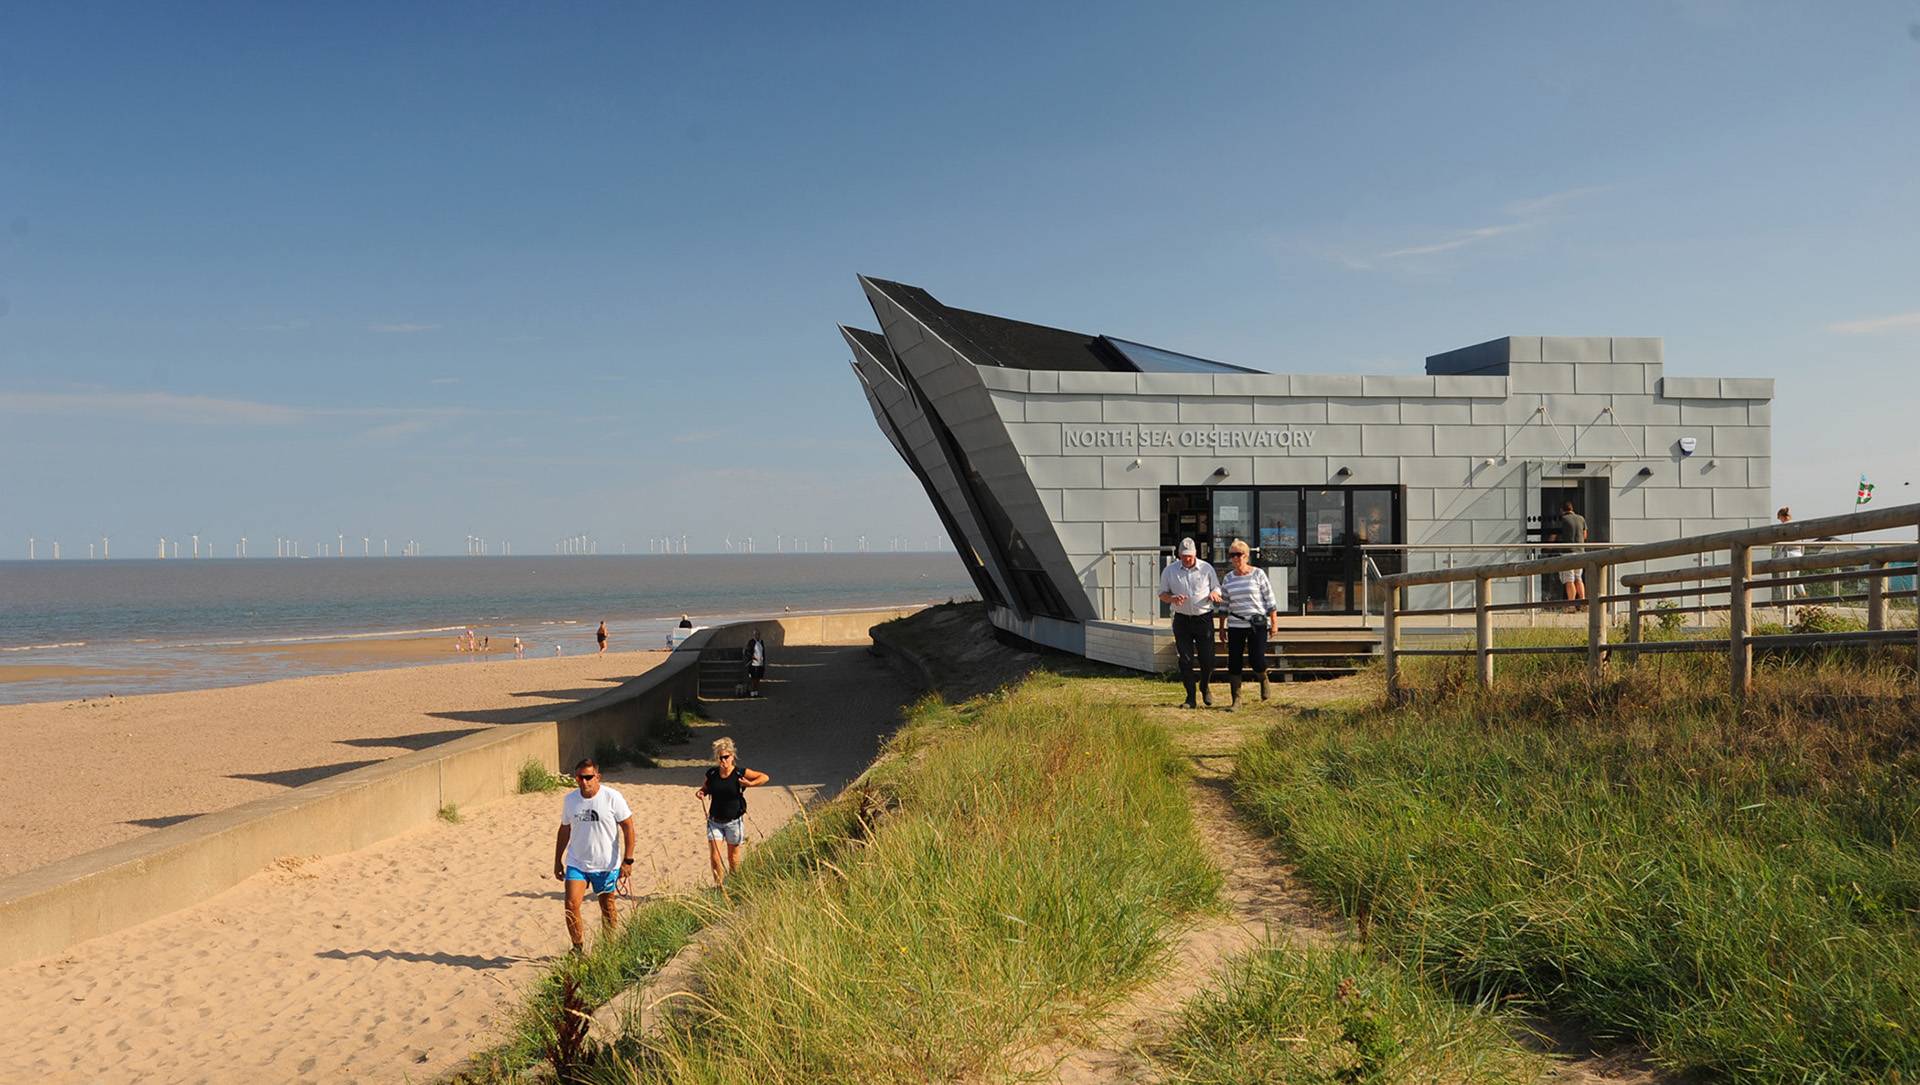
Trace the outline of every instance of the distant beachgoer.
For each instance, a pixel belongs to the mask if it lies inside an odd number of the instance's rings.
[[[490,652],[490,635],[482,637],[482,652]]]
[[[738,766],[736,745],[731,738],[719,738],[711,744],[716,766],[707,769],[705,781],[695,794],[709,801],[706,826],[712,872],[717,886],[723,883],[728,873],[739,868],[744,840],[744,819],[747,808],[744,789],[765,784],[771,779],[767,774]]]
[[[1784,558],[1797,558],[1806,555],[1803,541],[1795,540],[1775,548],[1775,555]],[[1796,584],[1776,589],[1774,595],[1776,600],[1784,601],[1806,596],[1806,585]],[[1790,507],[1784,506],[1776,511],[1776,522],[1782,524],[1790,523],[1792,519]],[[1791,618],[1786,616],[1783,620],[1791,623]],[[1783,575],[1796,575],[1793,571]]]
[[[477,651],[477,644],[475,632],[470,626],[465,632],[466,646],[466,650],[469,652]]]
[[[606,624],[603,619],[599,624],[596,634],[596,638],[599,652],[603,653],[607,650],[608,632]]]
[[[456,636],[453,640],[455,647],[456,653],[463,653],[465,649],[464,642],[464,638],[460,636]]]
[[[555,653],[557,657],[563,654],[562,646],[559,644],[555,644]]]
[[[689,615],[683,613],[680,617],[677,628],[690,630],[695,627],[691,620]]]
[[[513,642],[513,650],[517,659],[524,659],[524,646],[520,637],[516,636]]]
[[[751,699],[760,697],[759,685],[765,674],[767,654],[764,642],[756,628],[751,631],[743,653],[747,665],[748,695]]]
[[[566,924],[574,954],[583,953],[584,933],[580,906],[590,889],[598,898],[604,930],[611,932],[617,923],[616,892],[623,888],[629,891],[635,844],[635,829],[630,807],[619,791],[602,784],[600,767],[591,759],[582,759],[573,770],[579,788],[566,794],[554,852],[554,877],[565,885]]]

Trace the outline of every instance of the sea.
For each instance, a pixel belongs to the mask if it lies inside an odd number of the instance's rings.
[[[459,659],[452,642],[470,628],[492,642],[488,659],[499,658],[519,636],[532,656],[592,652],[598,622],[607,621],[615,649],[662,647],[683,613],[702,625],[795,613],[858,610],[973,598],[975,589],[952,553],[701,555],[0,561],[0,704],[210,688],[313,674],[443,661],[421,655],[429,638],[445,642],[447,659]],[[411,641],[411,652],[382,653],[377,643],[355,652],[352,641]]]

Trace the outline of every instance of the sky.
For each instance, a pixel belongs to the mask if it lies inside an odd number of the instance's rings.
[[[0,42],[0,559],[62,539],[67,557],[110,535],[116,557],[152,554],[156,539],[302,539],[307,550],[342,533],[459,554],[470,535],[544,554],[564,535],[592,534],[602,554],[681,534],[697,552],[753,537],[932,541],[939,529],[925,497],[874,426],[835,324],[874,325],[855,274],[913,282],[951,304],[1285,372],[1420,373],[1426,355],[1508,334],[1665,336],[1668,375],[1775,377],[1774,497],[1802,517],[1847,511],[1863,471],[1885,504],[1920,496],[1920,201],[1920,1],[1794,4],[1693,3],[1418,5],[1236,4],[88,4],[15,6]]]

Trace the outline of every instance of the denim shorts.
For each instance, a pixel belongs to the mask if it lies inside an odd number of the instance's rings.
[[[565,870],[565,881],[584,881],[593,895],[604,895],[616,893],[618,887],[619,871],[584,871],[568,865]]]
[[[724,840],[727,844],[735,846],[742,845],[744,836],[743,818],[725,822],[719,822],[709,819],[707,823],[707,836],[710,841]]]

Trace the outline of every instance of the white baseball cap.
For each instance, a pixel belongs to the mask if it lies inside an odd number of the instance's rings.
[[[1190,537],[1181,539],[1177,549],[1177,555],[1197,554],[1197,547],[1195,541]]]

